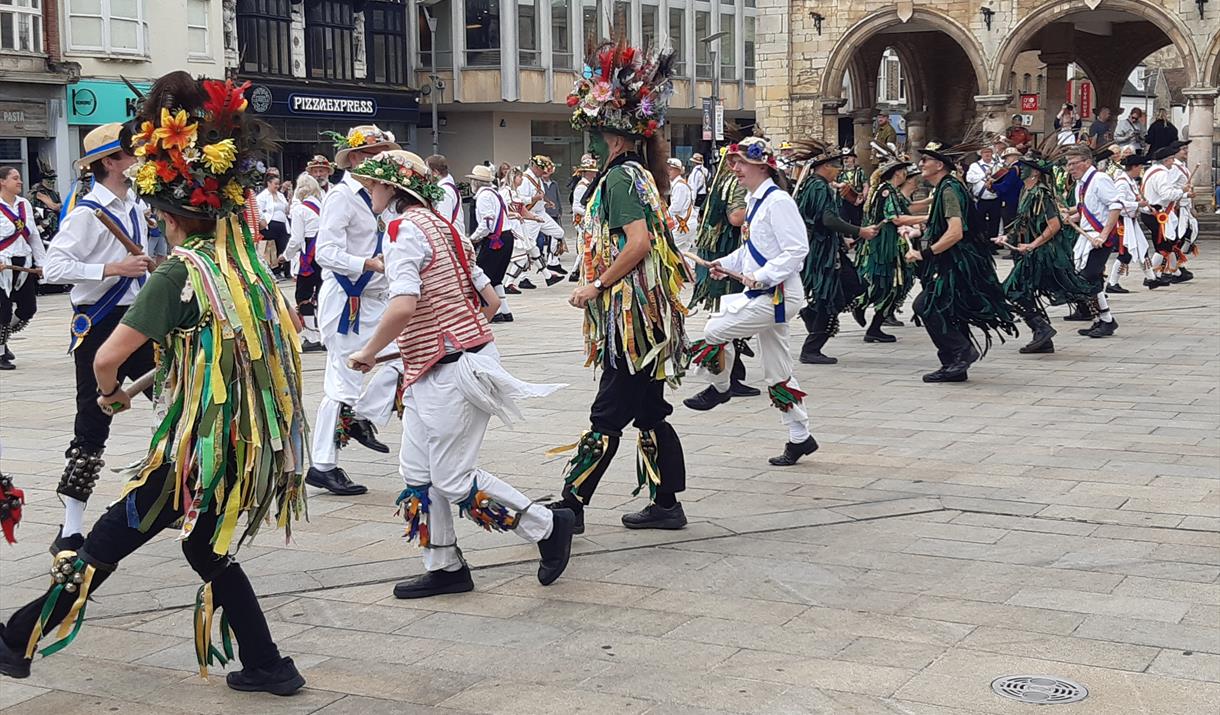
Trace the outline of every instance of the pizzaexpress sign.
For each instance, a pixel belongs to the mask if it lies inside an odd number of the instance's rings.
[[[302,114],[334,114],[357,115],[372,117],[377,115],[377,102],[371,98],[320,96],[305,94],[292,94],[289,98],[289,105],[292,112]]]

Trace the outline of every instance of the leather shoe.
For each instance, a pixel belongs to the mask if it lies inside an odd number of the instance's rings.
[[[583,505],[570,503],[566,500],[546,504],[547,508],[554,511],[559,510],[566,510],[573,514],[574,520],[572,530],[573,535],[579,535],[585,533],[585,525]]]
[[[1107,285],[1106,288],[1107,292],[1111,293],[1120,294],[1126,294],[1131,292],[1127,289],[1123,288],[1121,285],[1117,284]]]
[[[1165,285],[1158,280],[1154,279],[1146,279],[1143,281],[1143,285],[1150,290],[1152,290]]]
[[[785,446],[784,451],[781,455],[769,458],[768,463],[774,466],[790,466],[795,465],[802,456],[806,456],[816,452],[819,446],[815,439],[811,436],[801,443],[796,443],[788,442]]]
[[[959,367],[964,363],[954,363],[954,365],[949,366],[923,376],[923,382],[928,383],[938,383],[965,382],[968,378],[966,369]]]
[[[2,356],[4,359],[10,361],[10,362],[15,361],[15,355],[11,351],[7,345],[6,345]]]
[[[710,410],[717,406],[728,402],[732,397],[731,392],[720,393],[714,386],[709,386],[694,396],[684,400],[683,403],[687,408],[699,411],[705,411]]]
[[[24,657],[24,653],[10,647],[4,639],[4,626],[0,624],[0,674],[16,679],[29,678],[31,660]]]
[[[65,537],[63,534],[63,528],[61,524],[55,538],[49,548],[51,555],[54,556],[63,551],[79,551],[84,543],[84,536],[78,533]]]
[[[469,567],[464,563],[458,570],[452,571],[439,570],[435,571],[429,571],[396,584],[394,588],[394,596],[399,599],[414,599],[430,597],[437,595],[462,593],[475,590]]]
[[[571,282],[578,282],[580,277],[578,272],[574,271],[568,275],[568,280]]]
[[[866,322],[865,308],[861,306],[854,306],[851,311],[852,317],[861,327],[865,327],[867,323]]]
[[[10,359],[0,356],[0,370],[14,370],[17,368]]]
[[[537,286],[532,283],[529,279],[522,279],[518,284],[518,288],[525,290],[531,290],[536,288]]]
[[[326,349],[324,345],[319,342],[316,342],[308,340],[302,340],[302,352],[305,353],[324,352]]]
[[[521,295],[521,290],[515,285],[510,284],[505,286],[505,293],[511,295]]]
[[[564,280],[562,276],[558,275],[553,275],[545,279],[545,283],[548,287],[553,286],[558,283]]]
[[[377,430],[376,426],[366,419],[360,418],[354,418],[351,422],[348,431],[349,436],[367,448],[380,453],[389,453],[389,447],[376,438]]]
[[[289,696],[305,686],[305,679],[298,671],[291,657],[285,657],[269,667],[257,668],[245,667],[239,671],[226,674],[226,684],[232,689],[245,692],[265,692],[280,696]]]
[[[574,534],[575,516],[572,511],[565,508],[552,508],[553,522],[551,535],[537,544],[541,557],[537,575],[540,584],[546,586],[556,581],[566,568],[570,560],[572,539]]]
[[[971,346],[961,355],[959,362],[967,368],[980,359],[981,355],[977,349]],[[946,370],[952,369],[954,365],[946,366]]]
[[[799,357],[799,362],[803,364],[837,364],[837,358],[833,357],[827,356],[819,352],[811,353],[802,352]]]
[[[1077,332],[1080,335],[1084,336],[1088,336],[1092,331],[1098,327],[1102,321],[1096,319],[1089,327],[1078,329]]]
[[[898,320],[894,315],[886,316],[882,322],[882,327],[904,327],[905,325],[904,321]]]
[[[875,334],[871,333],[866,333],[863,339],[864,343],[893,343],[897,342],[897,338],[895,336],[881,332]]]
[[[352,496],[367,493],[367,487],[353,483],[342,468],[336,467],[330,470],[320,470],[311,466],[304,481],[308,485],[325,489],[333,494],[341,496]]]
[[[1063,317],[1063,320],[1068,321],[1075,321],[1080,322],[1092,320],[1092,316],[1088,312],[1082,311],[1076,308],[1069,314]]]
[[[1042,342],[1035,341],[1019,349],[1019,353],[1024,354],[1050,354],[1056,352],[1052,341],[1048,339]]]
[[[1163,286],[1170,286],[1173,282],[1172,277],[1166,274],[1162,274],[1158,276],[1157,281]]]
[[[651,503],[639,512],[622,515],[621,520],[624,526],[629,529],[647,529],[678,530],[684,528],[688,523],[681,503],[675,503],[674,507],[666,508],[661,507],[655,503]]]
[[[491,320],[492,323],[497,323],[514,322],[514,319],[511,313],[496,313]]]
[[[761,390],[736,380],[732,380],[729,393],[731,397],[752,397],[761,395]]]
[[[1100,338],[1112,336],[1116,332],[1118,325],[1116,320],[1113,319],[1109,321],[1099,321],[1086,335],[1091,338]]]

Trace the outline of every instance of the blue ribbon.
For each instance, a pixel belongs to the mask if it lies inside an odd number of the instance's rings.
[[[365,289],[373,276],[373,271],[365,271],[355,282],[345,276],[338,273],[334,274],[337,282],[348,297],[349,301],[348,309],[341,313],[338,332],[345,335],[351,333],[359,334],[360,324],[360,299]],[[376,217],[372,207],[371,197],[366,190],[362,189],[357,194],[365,203],[371,213]],[[381,254],[384,234],[379,228],[374,256]]]
[[[147,279],[144,275],[137,278],[121,277],[91,306],[84,310],[77,308],[70,322],[70,330],[71,338],[68,353],[74,352],[95,323],[103,320],[117,307],[118,303],[127,292],[132,282],[137,281],[142,287]],[[76,204],[101,211],[117,225],[127,238],[131,239],[137,246],[143,246],[139,229],[140,217],[137,208],[133,207],[128,214],[132,224],[130,230],[121,220],[105,207],[92,200],[82,199]]]
[[[782,284],[769,289],[753,289],[745,291],[747,297],[752,298],[771,293],[775,302],[775,323],[781,323],[786,322],[786,314]],[[756,213],[767,198],[775,191],[779,190],[778,186],[773,184],[764,193],[749,211],[746,220],[747,226],[751,223]],[[747,239],[745,245],[753,258],[761,267],[766,265],[768,260],[751,241]]]

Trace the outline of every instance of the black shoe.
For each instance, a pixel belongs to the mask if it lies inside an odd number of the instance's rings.
[[[226,684],[232,689],[245,692],[265,692],[280,696],[288,696],[303,688],[306,682],[290,657],[284,657],[272,666],[264,668],[247,668],[226,674]]]
[[[1116,320],[1113,319],[1109,321],[1099,321],[1086,335],[1091,338],[1102,338],[1111,336],[1116,332],[1118,325]]]
[[[315,342],[307,340],[303,340],[302,345],[302,353],[325,352],[326,349],[324,345],[319,342]]]
[[[866,324],[865,307],[857,306],[852,308],[851,312],[852,316],[861,327],[865,327],[867,323]]]
[[[15,370],[16,367],[11,360],[5,357],[0,357],[0,370]]]
[[[678,530],[684,528],[687,524],[687,519],[681,504],[676,502],[673,507],[667,508],[661,507],[655,503],[651,503],[639,512],[622,515],[621,520],[624,526],[629,529],[649,529]]]
[[[1056,352],[1053,343],[1050,338],[1040,343],[1036,340],[1025,346],[1019,349],[1019,353],[1024,354],[1050,354]]]
[[[863,339],[864,343],[892,343],[897,342],[897,338],[895,336],[881,332],[876,333],[866,333]]]
[[[515,285],[510,284],[505,286],[505,293],[509,295],[521,295],[521,290]]]
[[[1144,279],[1143,285],[1150,290],[1152,290],[1165,285],[1158,280],[1154,279]]]
[[[473,591],[474,586],[469,567],[463,563],[460,569],[453,571],[430,571],[399,583],[394,586],[394,596],[399,599],[414,599],[430,597],[436,595],[461,593]]]
[[[565,500],[562,501],[552,502],[546,505],[548,509],[569,511],[573,516],[574,520],[572,528],[573,535],[582,535],[585,531],[585,525],[583,505],[579,503],[575,505]]]
[[[518,284],[519,289],[529,290],[536,289],[537,286],[527,279],[522,279]]]
[[[55,538],[49,548],[51,555],[54,556],[63,551],[79,551],[84,543],[84,536],[78,533],[67,537],[63,536],[63,528],[61,524]]]
[[[1171,277],[1165,274],[1161,274],[1157,279],[1161,286],[1169,286],[1174,282]]]
[[[807,353],[803,351],[799,357],[799,361],[803,364],[837,364],[837,358],[833,357],[827,356],[819,352]]]
[[[714,386],[709,386],[694,396],[686,399],[682,402],[685,406],[693,410],[704,411],[710,410],[719,405],[728,402],[732,397],[731,392],[720,393]]]
[[[815,439],[811,436],[801,443],[796,443],[788,442],[785,446],[784,451],[781,455],[769,458],[768,463],[775,466],[790,466],[795,465],[802,456],[806,456],[816,452],[819,446]]]
[[[348,496],[360,495],[367,492],[367,487],[353,483],[342,468],[338,467],[323,471],[311,466],[304,481],[308,485],[325,489],[335,495]]]
[[[1068,321],[1074,321],[1078,322],[1089,321],[1093,319],[1092,315],[1086,311],[1082,311],[1077,308],[1071,313],[1063,317],[1063,320]]]
[[[961,369],[966,369],[971,365],[979,360],[981,356],[977,349],[972,346],[967,349],[965,353],[960,356],[959,364],[965,366]],[[946,370],[950,370],[954,369],[954,365],[950,365],[945,368]]]
[[[377,430],[376,426],[366,419],[360,418],[353,418],[350,423],[348,430],[349,436],[367,448],[374,451],[385,454],[390,452],[390,448],[376,438]]]
[[[954,364],[923,376],[923,382],[928,383],[938,383],[961,382],[967,381],[967,370],[960,367],[963,363],[954,363]]]
[[[1193,274],[1183,269],[1179,274],[1170,276],[1169,281],[1171,284],[1175,284],[1187,282],[1193,279]]]
[[[549,287],[553,286],[558,283],[563,281],[563,277],[559,275],[553,275],[545,279],[545,284]]]
[[[496,313],[491,320],[492,323],[499,323],[514,322],[514,319],[511,313]]]
[[[1052,338],[1057,335],[1057,331],[1051,326],[1049,322],[1042,320],[1035,331],[1031,342],[1019,349],[1019,354],[1054,353]]]
[[[731,397],[751,397],[758,396],[762,393],[760,389],[745,384],[737,380],[732,380],[729,393]]]
[[[568,274],[568,271],[560,265],[558,264],[554,266],[548,266],[548,270],[553,272],[562,276]]]
[[[1114,284],[1112,285],[1107,285],[1106,288],[1107,292],[1111,293],[1120,294],[1126,294],[1132,292],[1118,284]]]
[[[569,274],[568,279],[569,282],[579,282],[579,272],[574,271]]]
[[[882,322],[882,327],[904,327],[905,323],[894,316],[891,315],[884,318]]]
[[[570,560],[572,539],[575,532],[575,516],[573,512],[565,508],[552,509],[553,517],[553,525],[551,535],[537,544],[541,556],[537,576],[540,584],[546,586],[556,581],[566,568]]]
[[[15,355],[11,351],[7,345],[6,345],[4,349],[3,355],[0,357],[11,362],[15,360]]]
[[[0,624],[0,674],[16,679],[29,678],[31,660],[24,657],[24,653],[10,648],[4,640],[4,627]]]
[[[1077,333],[1082,336],[1087,336],[1095,329],[1100,325],[1102,321],[1096,319],[1089,327],[1078,329]]]

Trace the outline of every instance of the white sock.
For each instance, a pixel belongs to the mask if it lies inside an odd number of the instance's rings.
[[[65,506],[65,510],[62,535],[66,537],[82,533],[83,521],[86,506],[86,502],[67,496],[61,495]]]
[[[1099,317],[1102,322],[1111,322],[1113,319],[1112,315],[1109,309],[1107,297],[1104,291],[1096,295],[1100,313]]]
[[[1108,285],[1117,285],[1119,280],[1122,265],[1121,261],[1115,260],[1110,271]]]
[[[789,433],[789,441],[794,444],[799,444],[808,439],[811,435],[806,424],[798,423],[788,425]]]

